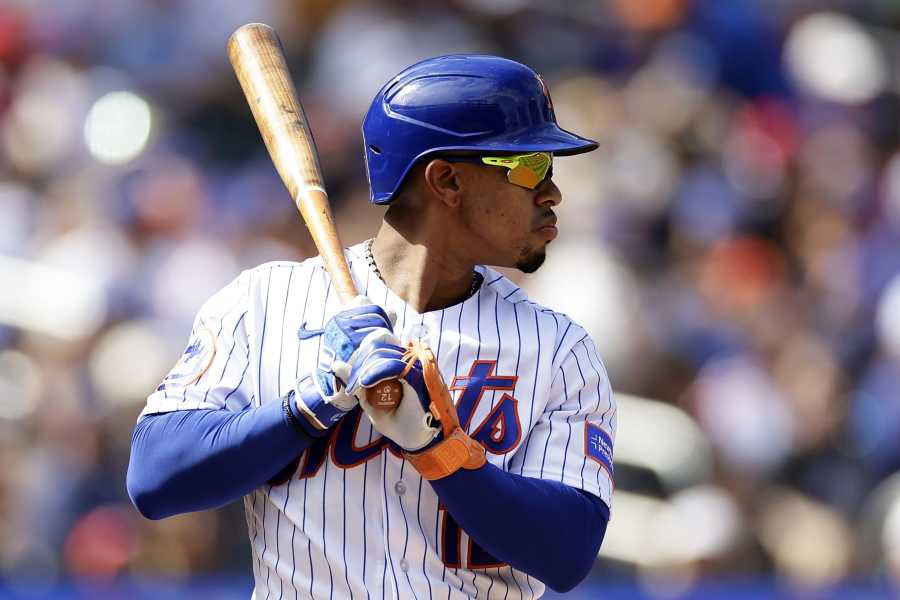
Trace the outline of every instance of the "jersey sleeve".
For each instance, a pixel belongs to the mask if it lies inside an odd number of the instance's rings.
[[[249,295],[249,273],[244,273],[218,292],[205,303],[196,316],[188,342],[180,358],[154,391],[149,395],[146,405],[139,418],[151,414],[191,409],[220,409],[241,410],[250,404],[253,386],[248,368],[250,354],[246,321],[248,317]]]
[[[613,473],[613,449],[616,431],[617,415],[616,406],[608,376],[593,342],[589,336],[583,333],[581,339],[568,349],[558,362],[550,387],[550,400],[523,444],[524,451],[517,453],[510,464],[510,470],[526,476],[558,481],[599,496],[610,508],[614,486]]]

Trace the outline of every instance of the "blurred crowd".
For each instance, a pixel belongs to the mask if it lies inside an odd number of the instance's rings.
[[[593,579],[634,575],[650,592],[668,596],[710,577],[775,576],[793,588],[816,589],[845,580],[900,578],[900,263],[900,4],[873,0],[564,0],[357,0],[0,0],[0,580],[38,585],[70,576],[113,577],[122,574],[171,578],[250,569],[242,511],[235,507],[156,522],[143,521],[129,504],[124,487],[131,432],[146,396],[180,355],[196,309],[241,270],[271,259],[301,260],[315,252],[262,146],[225,54],[226,37],[241,23],[263,20],[279,31],[318,146],[344,243],[356,243],[376,232],[382,210],[369,206],[360,135],[361,117],[378,87],[398,70],[426,56],[459,52],[492,52],[525,62],[543,74],[562,127],[602,141],[597,153],[558,160],[553,171],[565,198],[559,208],[561,234],[542,269],[526,279],[511,273],[537,301],[569,313],[594,335],[621,403],[612,525]]]

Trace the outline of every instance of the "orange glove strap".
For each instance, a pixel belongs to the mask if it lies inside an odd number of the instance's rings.
[[[460,426],[456,410],[431,350],[417,342],[411,342],[404,356],[409,368],[415,360],[420,360],[427,389],[431,400],[430,412],[441,422],[444,439],[426,450],[415,453],[404,452],[404,456],[425,479],[430,481],[443,478],[462,468],[473,470],[485,464],[486,460],[484,447],[466,434]]]
[[[404,453],[404,456],[420,474],[425,479],[430,481],[443,478],[455,472],[461,468],[472,470],[480,467],[485,464],[486,460],[484,447],[465,433],[460,427],[453,431],[451,435],[434,446],[420,453]]]

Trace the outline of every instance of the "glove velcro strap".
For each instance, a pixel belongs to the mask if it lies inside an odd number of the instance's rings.
[[[345,411],[333,404],[329,404],[323,396],[322,390],[311,377],[307,375],[300,379],[297,384],[296,406],[312,428],[311,432],[317,434],[328,429],[344,415]]]
[[[470,437],[461,429],[457,428],[445,439],[431,447],[419,453],[404,453],[404,458],[410,462],[423,478],[430,481],[440,479],[450,475],[461,468],[472,470],[477,469],[486,463],[485,448],[478,442]]]

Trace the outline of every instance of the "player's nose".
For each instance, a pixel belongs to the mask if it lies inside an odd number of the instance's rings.
[[[535,196],[535,203],[539,206],[543,207],[547,206],[552,207],[557,205],[562,201],[561,192],[551,178],[547,178],[537,189],[537,193]]]

